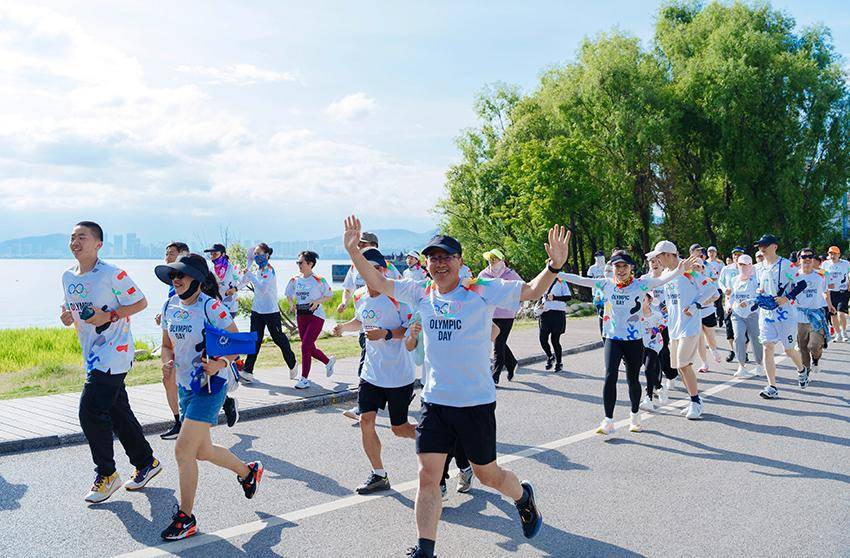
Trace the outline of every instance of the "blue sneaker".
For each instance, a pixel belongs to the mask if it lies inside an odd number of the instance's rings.
[[[142,469],[137,469],[129,480],[124,484],[124,488],[129,491],[135,491],[140,490],[145,487],[148,482],[154,477],[161,472],[162,468],[161,464],[155,457],[150,465]]]
[[[520,518],[524,535],[528,539],[532,538],[538,534],[543,524],[543,517],[536,506],[533,488],[529,481],[523,481],[521,484],[527,497],[527,502],[523,505],[516,504]]]

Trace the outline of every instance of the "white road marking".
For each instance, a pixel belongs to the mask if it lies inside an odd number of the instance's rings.
[[[144,558],[175,555],[185,550],[258,532],[264,529],[290,523],[358,505],[375,499],[388,497],[395,493],[401,493],[417,488],[418,478],[393,486],[392,490],[373,495],[354,495],[329,502],[278,515],[272,515],[268,518],[226,528],[210,533],[203,533],[181,541],[169,542],[159,546],[145,547],[136,551],[120,555],[116,558]],[[499,456],[497,462],[503,465],[599,436],[595,428],[590,430],[544,444],[527,448],[517,453]],[[709,397],[736,385],[746,379],[734,378],[701,392],[701,398]],[[683,399],[658,408],[659,410],[681,408],[689,403],[689,399]],[[615,428],[623,428],[629,424],[629,419],[624,419],[615,423]],[[658,413],[642,413],[641,420],[650,420]],[[775,359],[777,365],[788,358],[784,355]],[[457,468],[449,472],[453,477],[457,472]]]

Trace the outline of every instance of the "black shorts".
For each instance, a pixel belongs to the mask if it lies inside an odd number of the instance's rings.
[[[399,426],[408,422],[408,412],[414,391],[414,383],[405,386],[394,388],[385,388],[374,385],[361,379],[359,386],[358,405],[361,413],[374,412],[387,407],[391,425]]]
[[[717,327],[717,316],[713,313],[709,315],[702,318],[702,325],[706,327],[712,328]]]
[[[831,301],[834,308],[839,312],[848,313],[848,306],[850,306],[850,291],[829,291]]]
[[[486,465],[496,460],[496,435],[495,402],[471,407],[454,407],[422,402],[422,410],[416,432],[416,454],[429,453],[449,454],[457,443],[463,448],[470,462],[479,465]]]

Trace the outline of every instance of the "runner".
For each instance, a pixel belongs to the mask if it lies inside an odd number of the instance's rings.
[[[646,379],[646,394],[639,404],[640,409],[651,412],[655,412],[655,406],[653,401],[655,389],[662,389],[659,354],[664,344],[662,332],[665,327],[665,319],[659,307],[654,304],[652,295],[649,291],[642,301],[642,313],[640,319],[642,339],[644,347],[643,362]]]
[[[594,264],[589,267],[586,276],[592,278],[599,278],[605,276],[606,261],[604,252],[602,250],[598,250],[593,254],[594,258]]]
[[[674,379],[678,377],[678,370],[670,365],[669,335],[667,325],[667,318],[668,314],[664,284],[651,289],[653,311],[658,311],[661,316],[661,334],[663,343],[658,353],[658,360],[660,372],[659,381],[654,392],[657,396],[661,405],[666,405],[669,400],[669,393],[672,389]],[[658,279],[664,270],[659,258],[655,257],[648,260],[649,268],[649,273],[641,278],[653,277]]]
[[[621,360],[625,363],[631,405],[630,432],[641,432],[639,406],[641,401],[640,370],[643,359],[644,346],[641,320],[642,306],[647,291],[670,281],[682,272],[685,266],[694,264],[694,259],[683,261],[679,267],[657,278],[645,276],[636,280],[634,276],[635,262],[625,251],[617,251],[609,261],[614,268],[614,276],[610,278],[586,278],[572,274],[565,274],[565,280],[576,285],[594,288],[602,292],[606,302],[603,315],[605,375],[603,393],[604,417],[596,433],[607,435],[614,432],[613,414],[616,401],[616,388]]]
[[[179,410],[177,385],[173,374],[169,375],[163,374],[162,382],[166,392],[167,401],[170,409],[174,417],[174,422],[171,428],[166,432],[160,435],[160,438],[167,440],[176,439],[180,431],[181,425]],[[182,242],[173,242],[166,246],[164,259],[167,264],[172,263],[181,255],[185,255],[189,253],[189,249],[188,245]],[[156,313],[155,320],[157,326],[161,326],[161,313]],[[168,298],[170,298],[175,294],[173,286],[169,285],[168,292]]]
[[[517,312],[508,309],[496,308],[493,317],[493,322],[499,329],[499,334],[493,344],[493,370],[492,377],[495,384],[499,383],[501,373],[503,369],[507,369],[507,381],[512,381],[517,368],[517,361],[507,343]],[[483,254],[484,259],[488,262],[488,266],[479,273],[478,277],[485,280],[497,278],[508,281],[521,281],[522,279],[514,270],[507,266],[503,253],[497,247]]]
[[[604,251],[599,250],[594,253],[595,263],[588,268],[587,273],[587,277],[594,278],[610,277],[612,270],[610,264],[606,263]],[[597,312],[598,318],[598,325],[601,337],[603,334],[603,318],[605,302],[602,297],[602,293],[596,289],[592,289],[591,293],[593,302]]]
[[[564,273],[559,273],[555,281],[553,281],[544,297],[539,302],[540,315],[538,316],[539,336],[540,343],[547,357],[546,370],[550,370],[554,367],[555,372],[562,372],[562,348],[559,337],[565,332],[566,324],[566,302],[573,297]]]
[[[174,374],[178,385],[183,425],[175,447],[175,456],[178,464],[180,490],[179,505],[172,517],[172,522],[160,535],[165,540],[177,540],[197,535],[197,522],[193,511],[198,482],[198,461],[209,461],[218,466],[233,471],[247,498],[253,498],[262,478],[263,468],[261,462],[243,463],[226,448],[212,443],[209,429],[216,424],[227,393],[227,385],[221,386],[217,392],[212,391],[212,376],[224,371],[219,377],[227,377],[228,367],[235,367],[234,361],[237,355],[206,359],[204,331],[207,325],[235,333],[237,328],[220,300],[217,277],[211,273],[203,257],[197,254],[179,257],[176,262],[155,267],[155,273],[161,281],[174,287],[176,294],[167,301],[163,308],[161,357],[163,373]],[[198,372],[202,372],[202,387],[193,390]],[[235,381],[235,376],[230,375],[228,382]]]
[[[103,230],[96,222],[82,221],[75,225],[70,236],[69,248],[77,263],[62,274],[64,299],[59,320],[66,326],[74,325],[82,351],[87,376],[79,401],[79,420],[95,464],[96,477],[84,501],[95,504],[105,502],[122,484],[114,462],[113,431],[136,470],[124,486],[127,491],[140,490],[161,471],[161,464],[155,457],[130,406],[125,386],[125,378],[132,366],[135,352],[129,317],[145,309],[147,305],[146,299],[127,273],[100,259],[99,252],[103,244]]]
[[[827,317],[822,308],[825,300],[829,311],[833,310],[824,272],[815,269],[814,262],[814,251],[808,247],[802,249],[799,253],[801,268],[800,278],[806,283],[806,288],[797,298],[798,323],[797,328],[797,341],[800,349],[803,366],[811,370],[812,374],[819,372],[819,363],[826,339],[830,336]]]
[[[415,424],[408,423],[408,410],[414,394],[415,371],[403,341],[411,318],[411,313],[408,307],[366,286],[359,289],[354,294],[355,316],[352,320],[335,326],[333,332],[337,337],[345,331],[363,331],[366,336],[366,360],[360,378],[358,404],[360,411],[360,424],[363,448],[372,467],[372,472],[366,481],[355,490],[359,494],[368,494],[390,488],[390,483],[381,458],[381,443],[375,428],[377,411],[386,407],[390,418],[391,430],[396,436],[415,439]],[[371,248],[363,251],[364,258],[385,277],[387,271],[387,261],[377,249]]]
[[[739,364],[734,377],[747,378],[760,375],[762,371],[764,350],[759,338],[758,312],[754,310],[758,293],[759,282],[754,272],[751,256],[745,254],[741,254],[736,257],[738,272],[735,276],[728,272],[725,284],[729,286],[726,290],[728,303],[731,309],[730,321],[732,325],[736,347],[735,353]],[[754,370],[747,369],[747,339],[751,340],[756,366]]]
[[[296,309],[297,324],[301,341],[301,376],[294,387],[298,389],[308,388],[313,384],[308,380],[313,357],[325,364],[327,377],[331,377],[334,372],[335,357],[325,355],[315,344],[321,332],[325,319],[325,314],[322,304],[332,299],[333,294],[330,286],[325,279],[312,273],[319,256],[314,251],[303,251],[298,255],[297,263],[301,274],[292,277],[288,283],[284,294],[290,301],[291,307]]]
[[[235,319],[238,308],[238,303],[236,294],[240,286],[244,285],[244,280],[237,266],[230,263],[229,257],[226,253],[226,247],[222,244],[216,243],[211,247],[205,250],[214,266],[214,270],[218,285],[220,298],[230,315],[231,319]],[[227,420],[228,427],[234,427],[239,417],[237,399],[227,396],[222,407]]]
[[[517,308],[522,300],[537,300],[548,288],[567,258],[569,235],[563,227],[552,227],[545,247],[549,257],[547,268],[530,282],[481,279],[461,285],[459,273],[462,262],[462,248],[454,238],[440,235],[433,238],[423,251],[433,282],[419,283],[409,280],[391,281],[373,269],[357,248],[361,222],[352,215],[345,222],[344,242],[350,257],[370,288],[407,303],[422,316],[425,365],[428,369],[427,380],[421,396],[423,408],[416,436],[419,461],[419,487],[415,505],[419,543],[408,551],[408,555],[417,558],[433,558],[441,505],[439,485],[446,457],[458,441],[466,452],[476,476],[484,485],[492,487],[515,502],[526,538],[535,537],[543,524],[535,503],[533,487],[496,463],[495,387],[489,369],[490,336],[493,312],[497,308]]]
[[[717,280],[719,289],[723,292],[724,298],[726,339],[730,349],[730,353],[725,360],[730,363],[735,360],[735,348],[736,346],[731,315],[733,309],[730,300],[731,293],[730,292],[731,281],[740,273],[737,264],[737,260],[744,252],[743,248],[735,246],[732,251],[731,263],[726,265],[720,272]]]
[[[850,291],[848,291],[848,274],[850,274],[850,262],[840,257],[840,249],[836,246],[831,246],[828,251],[828,259],[822,263],[821,267],[826,274],[831,303],[835,310],[832,319],[835,335],[835,341],[848,342],[847,325],[848,305],[850,305]]]
[[[718,282],[720,274],[725,265],[718,257],[718,252],[716,246],[709,246],[707,253],[708,257],[705,262],[705,266],[707,274],[713,281]],[[719,327],[724,327],[725,314],[722,301],[722,292],[718,292],[719,296],[714,305],[715,307],[716,321]]]
[[[284,360],[288,367],[291,381],[297,379],[298,373],[296,358],[291,348],[289,339],[283,331],[280,313],[276,272],[273,265],[269,261],[274,250],[265,243],[261,243],[251,248],[248,253],[244,283],[251,283],[254,292],[250,322],[250,331],[258,332],[257,351],[247,357],[244,369],[241,374],[242,378],[249,383],[253,381],[253,371],[264,336],[266,326],[274,342],[280,349]],[[256,264],[256,268],[252,268],[252,264]]]
[[[764,261],[759,279],[760,304],[759,315],[760,340],[764,346],[764,362],[769,384],[758,394],[764,399],[778,399],[778,391],[776,384],[775,347],[777,343],[782,344],[786,354],[796,366],[800,388],[805,388],[809,382],[809,369],[803,366],[800,353],[794,349],[797,330],[797,316],[791,304],[806,287],[806,282],[800,279],[798,271],[791,267],[791,262],[777,254],[778,240],[774,235],[765,234],[755,244],[764,257]]]
[[[717,326],[716,314],[714,305],[703,307],[700,311],[701,323],[701,340],[698,347],[698,353],[702,363],[698,370],[699,373],[706,373],[709,369],[706,346],[715,362],[720,363],[721,357],[717,349],[715,334],[714,330]],[[720,298],[720,291],[716,289],[716,282],[707,276],[707,269],[703,261],[700,257],[699,260],[694,266],[694,271],[705,276],[707,280],[714,285],[717,292],[715,298]]]
[[[698,352],[701,330],[700,310],[710,305],[716,294],[716,289],[709,279],[691,270],[676,277],[664,286],[664,291],[668,314],[667,321],[670,340],[670,354],[671,366],[677,369],[690,397],[691,402],[683,411],[684,416],[691,420],[700,419],[703,409],[703,404],[698,391],[698,382],[693,366]],[[680,264],[677,247],[667,239],[656,243],[654,250],[646,255],[647,259],[659,258],[660,263],[668,270],[676,270]]]
[[[411,251],[406,254],[406,263],[408,267],[403,273],[403,278],[419,281],[427,280],[427,272],[421,264],[421,258],[419,252],[415,251]]]

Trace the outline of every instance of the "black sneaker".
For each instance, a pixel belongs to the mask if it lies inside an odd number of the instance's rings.
[[[180,432],[181,428],[181,421],[175,421],[171,429],[164,433],[160,435],[160,438],[164,440],[172,440],[177,438]]]
[[[557,362],[555,365],[554,372],[560,372],[563,370],[563,366],[561,362]]]
[[[255,494],[261,481],[264,470],[262,463],[258,461],[248,463],[248,467],[250,468],[250,472],[246,478],[236,477],[242,487],[246,498],[251,499]]]
[[[387,476],[380,476],[374,473],[372,473],[366,481],[356,489],[357,494],[363,495],[390,489],[390,483]]]
[[[407,558],[428,558],[426,553],[421,550],[418,545],[413,547],[408,548],[404,556]],[[435,554],[433,558],[437,558]]]
[[[238,421],[239,417],[239,413],[237,403],[235,399],[230,397],[226,397],[223,407],[224,412],[226,417],[228,427],[233,427]]]
[[[545,367],[546,370],[550,370],[553,368],[554,362],[554,357],[547,357],[547,361]]]
[[[184,539],[193,536],[197,534],[197,523],[194,515],[189,516],[178,509],[173,515],[171,524],[161,533],[161,538],[171,541]]]
[[[729,355],[727,356],[726,361],[728,363],[730,363],[734,361],[736,356],[734,351],[731,351]]]
[[[809,385],[810,381],[810,369],[805,367],[800,371],[798,373],[798,383],[801,389],[805,389]]]
[[[525,537],[530,539],[537,535],[543,524],[543,519],[542,515],[537,509],[534,497],[533,487],[529,481],[523,481],[521,484],[528,499],[525,505],[521,506],[517,504],[516,506],[518,510],[522,526],[523,532]]]

